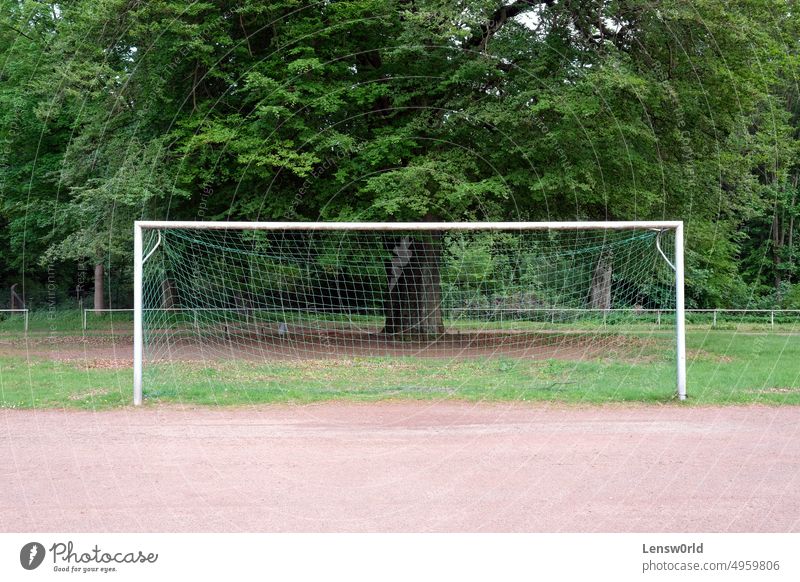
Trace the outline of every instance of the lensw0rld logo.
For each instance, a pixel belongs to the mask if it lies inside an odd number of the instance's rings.
[[[29,542],[23,546],[20,552],[20,562],[23,568],[27,570],[33,570],[40,566],[44,559],[46,554],[44,546],[40,543],[36,542]]]

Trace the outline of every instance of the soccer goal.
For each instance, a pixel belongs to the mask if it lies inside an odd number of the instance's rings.
[[[168,387],[173,391],[199,373],[212,391],[223,384],[234,387],[238,377],[255,391],[260,384],[280,387],[282,381],[359,391],[378,387],[400,391],[408,387],[453,386],[456,377],[480,376],[463,371],[509,370],[520,364],[522,372],[502,377],[512,390],[516,384],[589,391],[601,383],[628,390],[651,383],[672,384],[681,400],[686,397],[683,254],[683,222],[509,222],[487,223],[447,222],[391,223],[197,222],[138,221],[134,228],[134,404]]]

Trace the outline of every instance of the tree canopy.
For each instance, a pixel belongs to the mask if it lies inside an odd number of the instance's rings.
[[[229,220],[575,220],[683,219],[687,225],[687,280],[689,305],[709,307],[775,306],[800,307],[798,228],[799,125],[798,52],[800,20],[794,0],[467,0],[239,1],[129,0],[0,0],[0,277],[4,287],[23,282],[29,302],[44,302],[52,279],[61,302],[73,298],[88,266],[106,264],[114,302],[129,303],[134,218]]]

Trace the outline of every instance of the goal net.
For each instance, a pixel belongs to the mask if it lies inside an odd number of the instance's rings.
[[[682,269],[682,246],[676,249],[680,223],[402,223],[160,223],[136,223],[135,400],[184,389],[207,390],[211,400],[229,390],[248,390],[255,399],[259,390],[315,393],[340,391],[365,395],[397,395],[405,391],[458,394],[460,386],[479,396],[479,387],[470,384],[470,370],[497,369],[489,383],[505,382],[507,390],[550,389],[589,392],[599,382],[624,390],[637,390],[637,384],[668,381],[682,398],[682,285],[675,267]],[[651,387],[668,394],[670,386]],[[524,362],[524,373],[513,373]]]

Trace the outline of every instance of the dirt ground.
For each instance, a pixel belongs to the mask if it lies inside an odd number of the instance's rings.
[[[238,359],[261,362],[271,361],[365,357],[414,357],[448,359],[464,359],[488,357],[504,357],[577,361],[613,356],[620,360],[631,358],[641,361],[660,344],[669,344],[669,338],[642,338],[591,332],[556,333],[549,331],[531,333],[515,332],[484,332],[448,333],[433,341],[402,340],[376,333],[315,332],[295,332],[283,337],[276,334],[224,334],[203,338],[188,336],[179,339],[168,335],[154,337],[144,355],[152,361],[161,362],[172,361],[195,362]],[[44,358],[59,361],[78,362],[89,367],[128,367],[132,365],[133,343],[130,335],[97,334],[90,336],[33,337],[24,342],[0,339],[0,354]]]
[[[639,406],[576,407],[550,405],[386,402],[375,404],[288,405],[232,408],[184,408],[177,406],[149,406],[101,412],[0,409],[0,532],[100,531],[107,532],[317,532],[408,531],[479,532],[800,532],[800,408]]]

